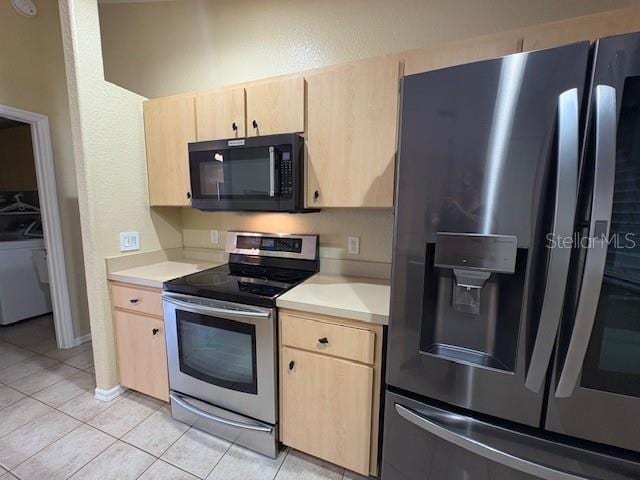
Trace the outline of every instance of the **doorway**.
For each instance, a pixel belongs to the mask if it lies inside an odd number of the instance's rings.
[[[37,327],[35,331],[44,334],[51,326],[51,319],[47,320],[47,315],[52,315],[56,346],[61,349],[67,349],[75,346],[58,202],[48,118],[44,115],[0,105],[0,141],[12,142],[12,146],[2,152],[2,179],[0,183],[0,256],[4,256],[6,261],[1,261],[0,282],[0,322],[4,326],[30,322]]]

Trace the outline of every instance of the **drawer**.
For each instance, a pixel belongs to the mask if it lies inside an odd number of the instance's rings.
[[[161,290],[143,288],[121,284],[112,284],[112,289],[113,303],[116,308],[120,308],[161,317],[163,316],[163,310],[161,294]]]
[[[369,364],[374,364],[375,333],[368,330],[323,322],[296,316],[286,313],[281,316],[281,343],[285,345]]]

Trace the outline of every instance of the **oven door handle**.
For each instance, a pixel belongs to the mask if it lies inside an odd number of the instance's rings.
[[[187,301],[182,301],[166,294],[163,296],[163,300],[174,305],[187,309],[192,312],[210,316],[212,314],[217,315],[232,316],[246,318],[268,318],[271,314],[271,312],[250,310],[235,310],[206,306],[192,303]]]
[[[234,427],[255,431],[270,433],[273,431],[273,427],[263,423],[256,421],[252,423],[245,423],[227,419],[211,414],[188,403],[183,397],[170,393],[169,397],[180,406],[194,414],[212,421]]]

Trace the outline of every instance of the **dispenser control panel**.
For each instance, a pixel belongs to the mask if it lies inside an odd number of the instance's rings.
[[[474,234],[439,232],[436,235],[435,255],[434,264],[437,267],[480,270],[499,273],[514,273],[516,260],[517,246],[517,237],[508,235]]]

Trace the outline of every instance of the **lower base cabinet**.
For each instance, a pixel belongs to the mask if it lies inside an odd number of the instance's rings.
[[[158,313],[162,311],[161,290],[144,288],[125,284],[112,283],[112,290],[114,306],[114,324],[120,385],[164,401],[169,401],[168,369],[166,351],[164,320]]]
[[[338,318],[287,310],[280,310],[280,438],[283,444],[364,475],[377,474],[378,466],[378,421],[380,408],[382,339],[382,327]]]

